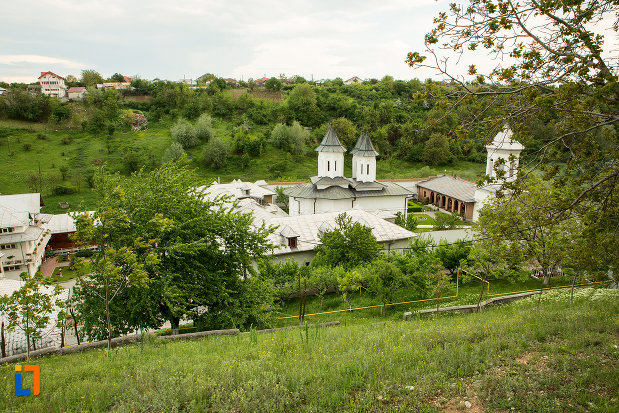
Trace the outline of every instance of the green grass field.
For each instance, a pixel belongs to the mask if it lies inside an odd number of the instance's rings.
[[[101,412],[193,412],[374,411],[459,411],[612,412],[619,406],[619,322],[619,293],[615,290],[588,289],[577,291],[574,306],[570,308],[568,292],[552,292],[543,295],[541,307],[537,309],[537,297],[471,314],[419,319],[406,322],[391,320],[385,324],[375,325],[368,323],[318,329],[312,328],[260,335],[245,334],[167,343],[150,337],[144,343],[113,349],[109,356],[101,349],[74,355],[48,357],[32,361],[41,367],[41,392],[39,396],[14,397],[14,365],[0,366],[0,408],[5,411],[23,412],[78,411]],[[24,388],[32,385],[32,377],[25,375]]]
[[[0,120],[0,194],[32,192],[32,186],[28,184],[28,177],[41,175],[45,206],[43,213],[59,213],[68,212],[59,206],[59,202],[69,202],[69,210],[91,210],[96,203],[96,195],[87,187],[86,178],[88,171],[105,163],[109,170],[128,174],[124,159],[127,155],[134,152],[156,164],[160,162],[165,151],[172,142],[169,122],[151,123],[145,131],[115,132],[109,139],[105,133],[98,137],[74,127],[8,120]],[[191,166],[196,169],[201,184],[207,184],[219,178],[223,182],[239,179],[250,181],[261,179],[269,181],[306,181],[317,172],[317,154],[309,149],[306,155],[294,156],[267,145],[260,157],[252,157],[246,165],[240,155],[232,154],[224,168],[215,171],[206,167],[202,161],[205,143],[187,151]],[[468,162],[461,162],[453,165],[436,167],[394,159],[377,160],[377,179],[408,178],[418,178],[445,172],[474,180],[484,169],[485,165]],[[235,129],[233,123],[215,118],[213,123],[215,135],[230,143]],[[78,193],[66,195],[51,195],[52,188],[59,185],[79,189]],[[257,127],[250,132],[257,136],[269,131],[267,127]],[[348,155],[345,164],[345,174],[350,177],[352,161]],[[61,167],[68,168],[69,173],[65,180],[61,179]]]

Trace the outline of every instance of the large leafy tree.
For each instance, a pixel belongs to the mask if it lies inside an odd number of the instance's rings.
[[[242,325],[253,320],[265,320],[264,313],[256,308],[263,306],[262,300],[271,303],[272,299],[262,294],[255,295],[251,291],[261,280],[248,280],[254,272],[253,262],[264,255],[271,247],[266,238],[270,229],[264,226],[253,228],[251,215],[241,214],[221,200],[208,201],[195,189],[197,178],[180,162],[170,162],[151,172],[140,171],[127,179],[109,178],[99,183],[103,201],[99,209],[106,210],[110,202],[104,195],[119,190],[128,195],[116,199],[117,210],[122,211],[123,219],[114,235],[107,237],[116,245],[134,249],[137,262],[145,273],[146,282],[127,290],[127,299],[139,306],[137,311],[125,306],[125,320],[131,320],[132,327],[159,327],[165,319],[175,328],[183,317],[199,319],[202,324],[212,326]],[[261,292],[270,291],[265,284]]]
[[[315,247],[316,255],[315,260],[317,265],[327,265],[331,267],[335,267],[340,265],[347,269],[363,264],[367,263],[378,257],[380,247],[370,227],[365,226],[358,222],[354,222],[352,217],[343,212],[335,218],[336,227],[325,231],[319,236],[321,244]]]
[[[428,101],[436,101],[450,112],[456,112],[459,105],[479,101],[485,103],[462,119],[455,133],[464,140],[474,136],[485,136],[488,140],[508,122],[517,137],[530,151],[522,169],[528,171],[537,167],[545,173],[545,178],[558,187],[569,187],[552,207],[566,214],[576,212],[589,228],[585,235],[599,243],[602,251],[610,251],[616,242],[616,232],[619,227],[617,189],[619,174],[617,135],[619,92],[617,85],[618,59],[611,49],[612,35],[618,32],[617,16],[619,5],[615,0],[471,0],[465,5],[452,4],[448,11],[440,13],[435,19],[435,28],[425,36],[426,50],[409,53],[407,61],[413,67],[429,67],[451,80],[451,86],[444,88],[429,87],[423,97]],[[453,64],[461,54],[471,55],[480,49],[496,59],[496,66],[488,72],[480,74],[480,68],[470,65],[468,75],[455,75]],[[546,132],[541,135],[542,143],[529,141],[534,129],[541,124]],[[615,253],[606,264],[617,265]],[[522,180],[517,180],[512,186],[518,186]]]

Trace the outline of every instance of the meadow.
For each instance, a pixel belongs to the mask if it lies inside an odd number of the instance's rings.
[[[143,163],[155,166],[161,163],[164,152],[172,142],[169,122],[151,122],[144,131],[115,132],[110,136],[106,134],[94,135],[67,125],[57,125],[9,120],[0,120],[0,193],[5,194],[32,192],[34,188],[27,182],[34,176],[41,176],[42,188],[36,189],[43,194],[45,205],[43,213],[62,213],[68,210],[60,207],[60,202],[67,202],[70,210],[90,210],[96,205],[97,197],[88,184],[88,176],[104,163],[109,170],[129,174],[134,166]],[[317,166],[316,153],[309,149],[305,155],[295,156],[269,145],[264,146],[261,155],[248,159],[233,153],[229,158],[226,166],[219,169],[210,169],[202,161],[205,144],[186,150],[190,163],[197,173],[199,184],[204,185],[219,179],[223,182],[239,179],[253,182],[260,178],[269,181],[309,181],[309,177],[316,174]],[[377,179],[417,178],[444,173],[455,174],[466,179],[475,180],[484,170],[484,165],[461,160],[451,165],[431,167],[418,162],[379,158],[377,165]],[[221,119],[213,119],[214,134],[231,145],[235,128],[232,122]],[[53,194],[52,189],[58,186],[66,187],[78,192],[65,194]],[[345,167],[346,177],[351,175],[352,159],[347,155]],[[268,133],[268,127],[256,127],[254,134]],[[66,172],[64,179],[61,172],[64,168]]]
[[[178,342],[165,342],[147,335],[143,343],[113,349],[109,355],[102,349],[73,355],[46,357],[35,361],[41,368],[41,392],[39,396],[19,397],[13,395],[13,365],[0,367],[0,409],[13,412],[84,411],[204,412],[211,411],[261,412],[301,411],[461,411],[612,412],[619,408],[619,322],[619,294],[617,290],[584,289],[576,291],[574,305],[570,308],[568,291],[555,291],[543,294],[540,308],[536,297],[472,314],[422,318],[406,322],[393,320],[376,325],[369,322],[329,328],[308,328],[265,334],[249,333]],[[26,377],[24,387],[31,386],[31,378]]]

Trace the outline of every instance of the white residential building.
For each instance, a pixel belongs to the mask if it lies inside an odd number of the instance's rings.
[[[374,148],[368,135],[362,132],[352,152],[353,158],[353,167],[352,178],[345,178],[344,173],[344,155],[346,150],[341,144],[334,129],[330,127],[321,143],[316,149],[318,153],[318,175],[311,178],[311,183],[298,184],[288,188],[284,191],[289,197],[289,212],[291,216],[360,210],[377,214],[384,218],[393,219],[398,212],[406,215],[408,198],[412,197],[413,192],[394,182],[377,182],[376,177],[376,157],[378,153]]]
[[[82,100],[86,97],[87,93],[87,91],[85,87],[72,87],[67,90],[68,99],[73,100]]]
[[[2,260],[2,278],[19,280],[22,272],[32,275],[36,272],[42,261],[46,245],[51,236],[51,231],[44,226],[51,219],[51,215],[40,213],[41,197],[39,193],[29,194],[8,195],[0,196],[0,251],[4,256]]]
[[[257,181],[256,183],[246,182],[239,180],[234,180],[230,183],[226,184],[222,184],[215,182],[209,186],[203,186],[198,188],[198,191],[203,193],[211,200],[221,196],[228,196],[235,200],[250,198],[256,199],[259,203],[273,203],[274,196],[276,196],[276,192],[266,188],[266,182],[262,181]]]
[[[38,78],[41,88],[41,93],[50,97],[65,98],[67,94],[67,88],[65,83],[65,79],[58,75],[50,71],[46,72],[41,72],[41,76]]]

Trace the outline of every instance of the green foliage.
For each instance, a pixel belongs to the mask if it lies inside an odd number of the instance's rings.
[[[353,222],[353,218],[343,213],[335,217],[336,227],[330,230],[324,231],[319,237],[321,245],[315,246],[316,256],[311,264],[316,265],[326,265],[331,267],[342,266],[347,269],[369,262],[375,259],[379,255],[380,246],[372,233],[372,229],[357,222]]]
[[[445,164],[449,161],[450,157],[449,142],[445,136],[434,132],[425,143],[424,148],[423,158],[425,162],[431,165],[441,165]]]
[[[48,118],[52,108],[51,99],[44,95],[40,94],[34,95],[25,90],[15,88],[11,88],[1,97],[0,104],[0,112],[4,112],[9,118],[30,121],[40,121]]]
[[[433,230],[438,230],[453,229],[462,224],[461,220],[456,212],[449,214],[437,211],[435,215],[435,222],[433,226]]]
[[[329,290],[337,287],[340,279],[344,277],[345,272],[343,268],[339,266],[334,268],[324,266],[312,268],[309,277],[308,288],[317,290],[317,294],[320,298],[321,303],[319,308],[322,308],[324,296]]]
[[[185,154],[183,147],[179,142],[173,142],[170,147],[165,150],[162,160],[164,162],[177,161],[182,158]]]
[[[457,240],[451,244],[445,240],[441,240],[438,247],[435,252],[436,256],[440,259],[444,268],[448,270],[453,275],[462,262],[466,262],[467,259],[471,250],[471,243],[463,240]]]
[[[110,78],[109,81],[112,82],[117,82],[121,83],[125,82],[124,76],[122,74],[118,73],[114,73]]]
[[[214,138],[210,139],[204,150],[203,158],[205,165],[213,169],[220,169],[226,166],[228,158],[229,152],[229,147],[227,144],[217,137],[212,137]]]
[[[104,79],[103,78],[97,71],[93,70],[82,70],[80,82],[87,87],[91,86],[95,86],[98,84],[104,83]]]
[[[196,122],[195,127],[195,134],[196,138],[200,139],[200,140],[205,142],[211,139],[214,135],[212,123],[212,119],[210,115],[206,113],[202,113]]]
[[[280,90],[282,86],[282,82],[278,79],[274,77],[272,77],[266,81],[264,85],[266,89],[271,90]]]
[[[26,336],[27,359],[29,361],[32,340],[42,338],[42,331],[48,326],[54,306],[60,307],[64,304],[58,297],[61,292],[61,288],[57,285],[53,288],[50,288],[54,280],[51,278],[45,278],[40,272],[31,277],[25,272],[19,275],[23,283],[19,289],[13,292],[11,296],[2,299],[0,303],[0,312],[4,312],[8,317],[7,331],[12,331],[18,329]],[[65,314],[61,310],[57,322],[61,322]],[[51,289],[49,293],[40,287],[48,287]]]
[[[276,194],[276,203],[279,205],[283,205],[287,208],[289,204],[289,197],[284,191],[286,190],[282,187],[278,185],[275,189]]]
[[[296,155],[302,155],[306,150],[306,143],[309,137],[309,133],[296,121],[290,126],[283,124],[277,124],[271,132],[270,142],[273,146]]]
[[[331,125],[332,125],[341,143],[349,150],[353,148],[359,136],[357,128],[352,121],[344,117],[340,117],[329,122],[325,123],[318,128],[315,135],[320,139],[324,136]]]
[[[260,276],[264,279],[272,280],[271,281],[275,289],[275,295],[281,300],[285,300],[293,293],[298,291],[298,279],[301,269],[298,263],[292,259],[276,262],[268,258],[258,261],[258,269]]]
[[[200,142],[199,138],[196,135],[196,131],[189,121],[185,119],[181,118],[174,124],[170,130],[173,139],[180,144],[181,144],[184,149],[191,148],[197,146]]]
[[[375,260],[366,266],[363,270],[365,273],[365,279],[367,283],[367,288],[369,292],[377,296],[383,304],[392,303],[396,293],[408,283],[408,279],[402,271],[393,263],[386,260]]]
[[[417,229],[418,223],[418,222],[414,215],[408,213],[405,219],[402,213],[398,211],[396,214],[395,224],[400,226],[412,232],[413,232]]]
[[[314,126],[318,124],[320,120],[320,115],[317,103],[316,93],[312,87],[306,83],[296,85],[290,93],[287,100],[288,106],[292,113],[293,118],[301,123],[301,124],[309,126]]]

